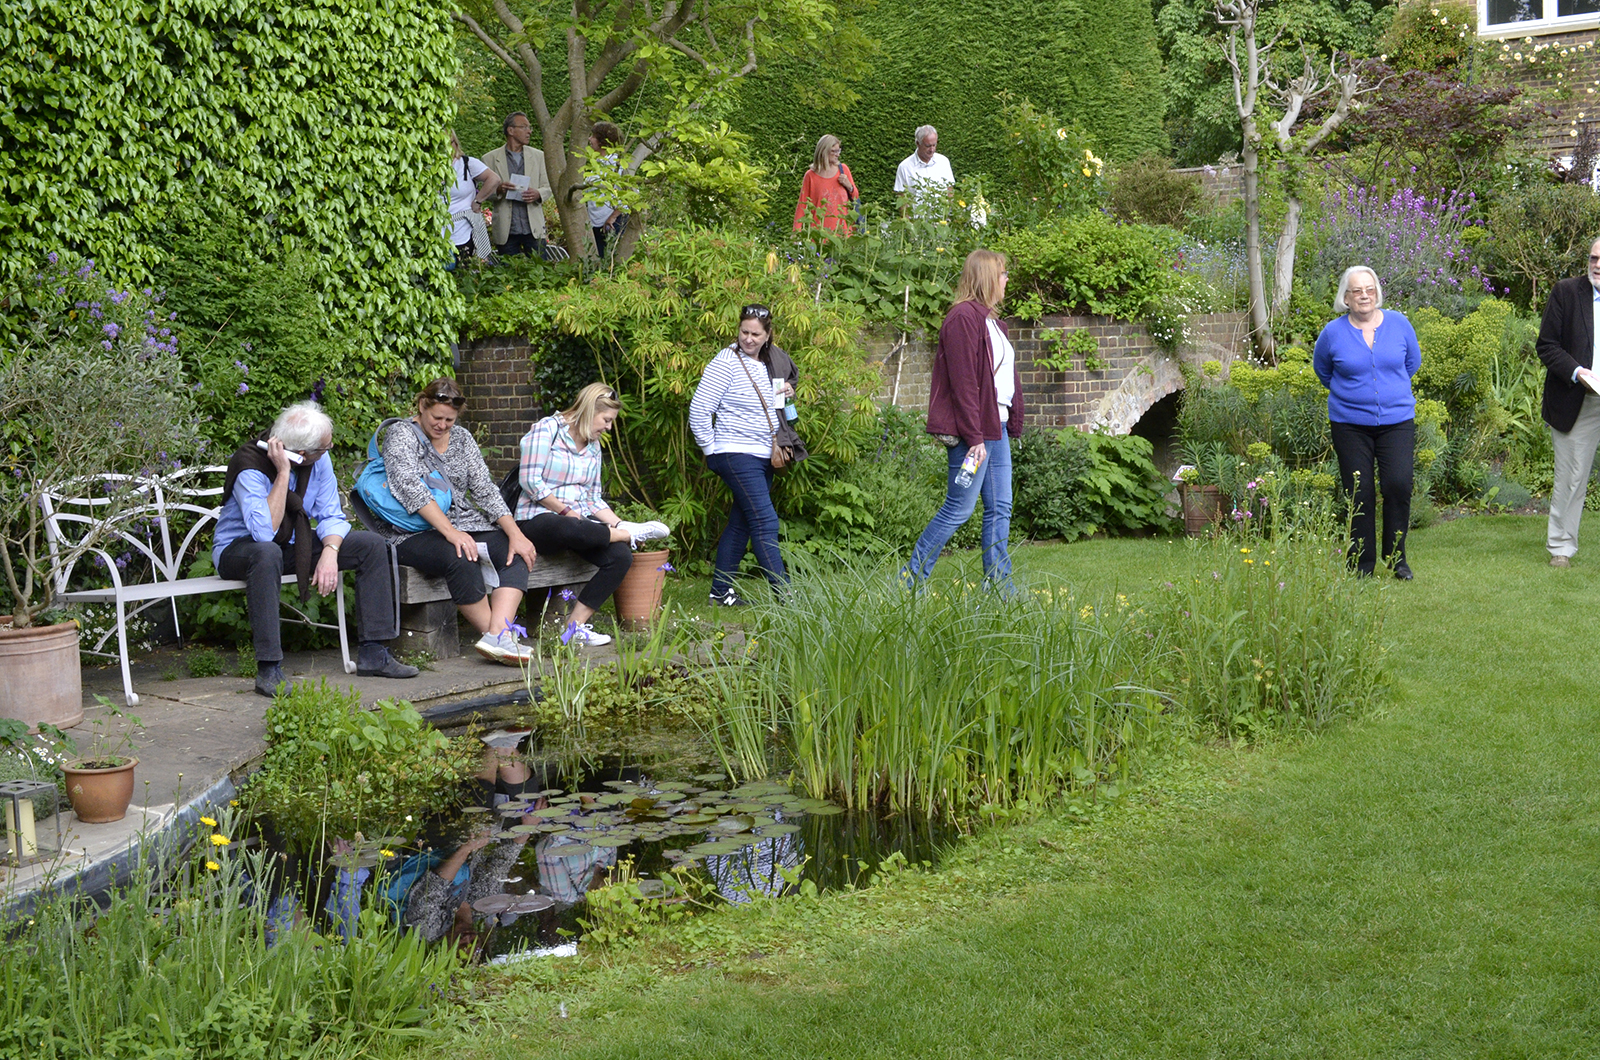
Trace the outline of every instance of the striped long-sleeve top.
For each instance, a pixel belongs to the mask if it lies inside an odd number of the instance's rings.
[[[518,521],[544,514],[555,514],[536,502],[551,494],[585,518],[607,507],[601,493],[601,446],[597,437],[579,449],[563,416],[555,414],[537,421],[522,439],[520,449],[519,479],[522,491],[515,511]]]
[[[717,353],[704,370],[690,404],[689,424],[697,444],[707,456],[723,453],[742,453],[765,457],[770,456],[774,433],[783,413],[774,402],[770,370],[760,359],[743,355],[733,344]]]

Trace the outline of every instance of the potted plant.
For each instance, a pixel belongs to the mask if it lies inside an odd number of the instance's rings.
[[[1184,466],[1177,474],[1186,535],[1200,536],[1221,520],[1223,504],[1220,489],[1217,485],[1201,482],[1201,472],[1195,466]]]
[[[649,541],[648,550],[635,551],[632,565],[613,596],[619,622],[625,629],[647,628],[660,612],[666,575],[674,570],[669,560],[673,538],[669,537]],[[626,506],[626,513],[618,510],[618,516],[634,522],[663,521],[658,513],[641,506]]]
[[[142,731],[142,719],[126,713],[105,696],[99,694],[94,698],[105,710],[105,715],[91,720],[93,734],[88,752],[80,754],[73,738],[58,727],[41,724],[40,731],[48,740],[49,756],[55,760],[65,779],[68,800],[79,820],[85,823],[107,823],[120,820],[125,816],[134,792],[134,771],[139,759],[132,755],[135,736]],[[121,730],[113,736],[110,731],[114,726]]]
[[[63,571],[91,578],[75,565],[99,551],[102,563],[122,510],[144,499],[140,490],[98,490],[90,521],[75,524],[72,542],[48,542],[41,499],[47,494],[90,490],[91,477],[106,473],[146,474],[173,470],[202,447],[191,387],[185,382],[168,319],[157,311],[156,298],[108,284],[89,262],[79,264],[53,254],[25,287],[0,299],[8,313],[0,322],[10,332],[0,359],[0,575],[13,603],[9,621],[0,621],[0,716],[22,720],[35,730],[41,722],[69,728],[83,717],[76,623],[41,624]]]

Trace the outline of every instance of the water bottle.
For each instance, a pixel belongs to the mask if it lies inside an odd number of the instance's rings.
[[[957,486],[964,489],[971,486],[977,466],[977,449],[974,447],[969,449],[966,457],[961,465],[955,480]]]

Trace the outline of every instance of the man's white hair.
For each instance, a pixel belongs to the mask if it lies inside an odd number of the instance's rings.
[[[311,450],[321,447],[324,439],[332,436],[332,421],[316,402],[307,400],[284,408],[275,421],[271,430],[271,436],[279,439],[287,450]]]
[[[936,135],[937,131],[934,126],[925,124],[918,127],[915,131],[915,143],[917,147],[921,147],[930,136]]]

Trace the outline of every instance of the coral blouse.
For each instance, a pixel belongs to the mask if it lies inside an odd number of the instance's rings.
[[[820,216],[822,226],[829,231],[837,230],[846,237],[853,231],[847,220],[852,197],[846,190],[837,173],[833,178],[824,178],[808,167],[805,173],[792,227],[797,231],[816,223],[816,218]],[[839,170],[853,188],[857,186],[847,166],[840,162]]]

